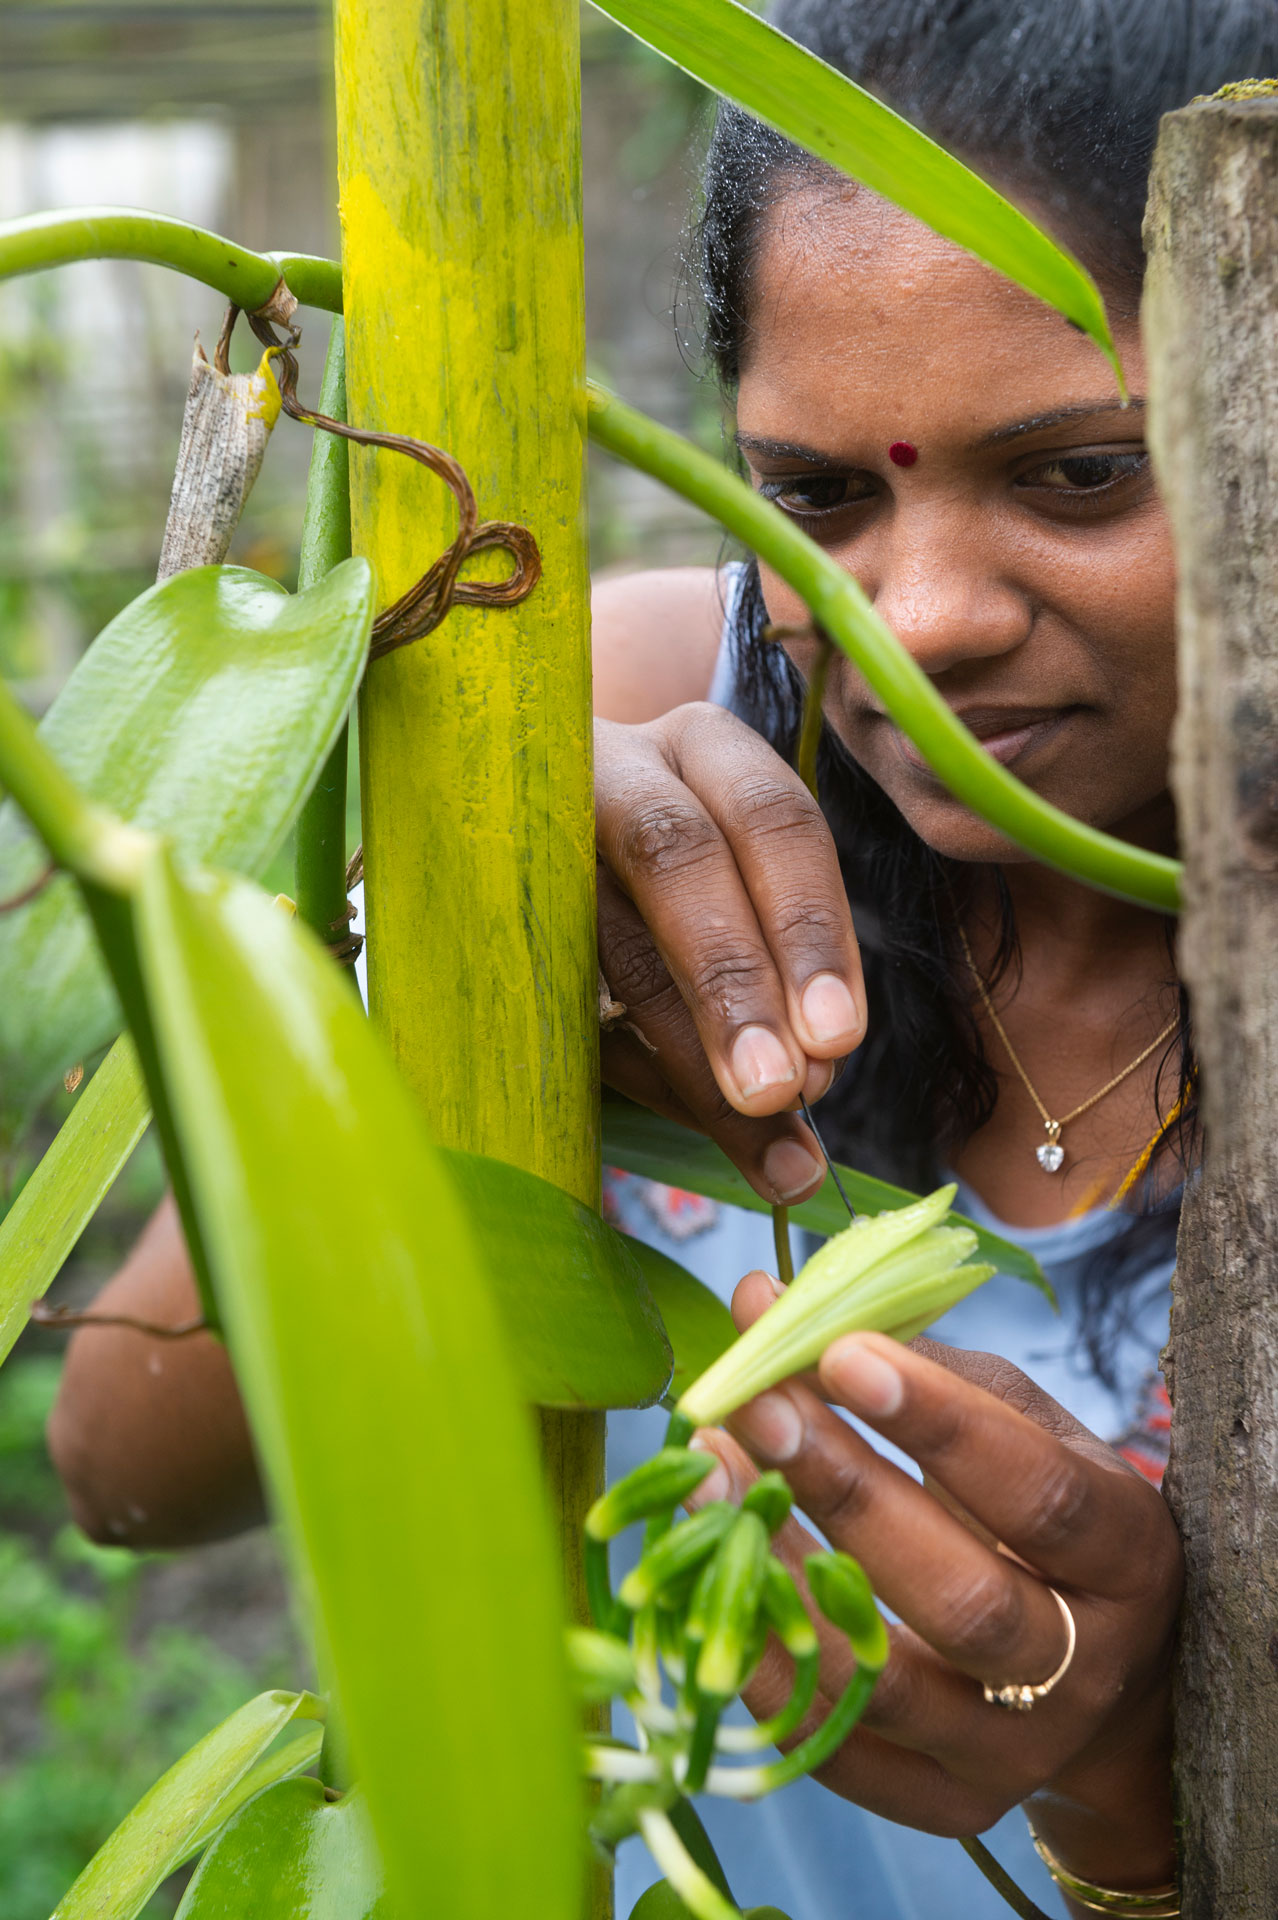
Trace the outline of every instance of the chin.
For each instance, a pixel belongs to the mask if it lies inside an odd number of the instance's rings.
[[[1029,862],[1033,857],[959,803],[940,793],[924,796],[888,792],[911,829],[935,852],[944,858],[977,864],[1005,864]]]

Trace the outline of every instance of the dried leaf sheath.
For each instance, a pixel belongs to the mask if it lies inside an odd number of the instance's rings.
[[[267,352],[253,374],[229,374],[208,361],[197,338],[167,521],[156,579],[161,582],[182,571],[223,561],[262,462],[267,442],[280,410],[280,392]]]

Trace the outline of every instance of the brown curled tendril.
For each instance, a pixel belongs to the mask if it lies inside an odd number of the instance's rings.
[[[356,908],[349,901],[345,912],[329,925],[334,939],[325,943],[328,951],[339,965],[354,965],[362,952],[364,944],[364,935],[353,931],[350,924],[356,915]]]
[[[57,872],[55,863],[49,863],[31,884],[6,898],[0,899],[0,915],[16,911],[28,904],[40,894]]]
[[[32,1323],[51,1330],[77,1330],[81,1328],[121,1327],[160,1339],[179,1340],[209,1329],[204,1316],[173,1326],[156,1324],[129,1315],[97,1313],[91,1310],[80,1310],[65,1306],[46,1306],[42,1301],[34,1301],[29,1309]]]
[[[514,606],[527,597],[541,576],[541,557],[532,532],[515,522],[480,522],[473,490],[461,465],[448,452],[411,437],[360,429],[304,407],[297,397],[298,366],[294,351],[300,338],[299,330],[287,322],[287,337],[281,340],[275,325],[281,310],[282,281],[264,307],[247,315],[254,334],[264,345],[277,351],[282,410],[293,419],[363,445],[399,452],[427,467],[450,487],[458,506],[458,530],[453,542],[410,589],[375,618],[369,657],[374,660],[435,630],[454,604],[496,607]],[[464,581],[459,578],[461,567],[472,554],[490,549],[506,549],[516,563],[512,573],[504,582]],[[238,309],[231,308],[224,323],[218,349],[224,352]]]

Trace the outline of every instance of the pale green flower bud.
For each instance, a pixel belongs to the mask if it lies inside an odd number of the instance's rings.
[[[853,1331],[877,1331],[911,1338],[994,1273],[989,1265],[962,1265],[977,1247],[976,1235],[968,1228],[937,1226],[949,1211],[957,1189],[951,1185],[920,1201],[860,1221],[830,1240],[809,1260],[786,1292],[683,1394],[676,1411],[699,1426],[717,1425],[738,1407],[780,1381],[813,1366],[832,1341]]]
[[[705,1630],[695,1672],[696,1686],[702,1695],[725,1702],[736,1694],[747,1675],[747,1663],[755,1641],[769,1551],[769,1537],[766,1525],[757,1514],[742,1511],[716,1555],[713,1583],[704,1603]]]
[[[797,1586],[789,1572],[775,1556],[769,1556],[765,1576],[763,1602],[769,1623],[785,1650],[795,1659],[806,1659],[818,1651],[818,1641],[815,1628],[803,1602]]]
[[[725,1502],[714,1502],[691,1516],[663,1535],[645,1551],[638,1564],[624,1580],[618,1596],[624,1606],[634,1613],[656,1598],[664,1588],[695,1573],[715,1550],[737,1520],[737,1509]]]
[[[770,1533],[775,1535],[789,1515],[793,1501],[792,1493],[782,1473],[771,1471],[762,1474],[750,1487],[741,1502],[742,1510],[759,1513]]]
[[[879,1611],[867,1576],[855,1560],[842,1552],[824,1552],[806,1557],[805,1570],[813,1597],[826,1618],[847,1635],[860,1668],[877,1673],[886,1663],[890,1649],[886,1626]]]
[[[718,1464],[712,1454],[691,1452],[682,1448],[665,1448],[633,1470],[592,1505],[584,1524],[590,1538],[607,1542],[636,1521],[673,1510]]]
[[[632,1692],[636,1685],[635,1663],[630,1647],[623,1641],[611,1635],[583,1628],[572,1627],[565,1630],[565,1648],[573,1693],[585,1704],[599,1703]]]

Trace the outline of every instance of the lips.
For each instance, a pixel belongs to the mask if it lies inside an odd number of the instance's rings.
[[[1062,707],[997,707],[989,706],[955,709],[956,715],[994,759],[1003,764],[1011,764],[1045,745],[1080,710],[1073,705]],[[891,726],[893,741],[904,759],[915,769],[927,770],[927,764],[913,744],[897,727]]]

